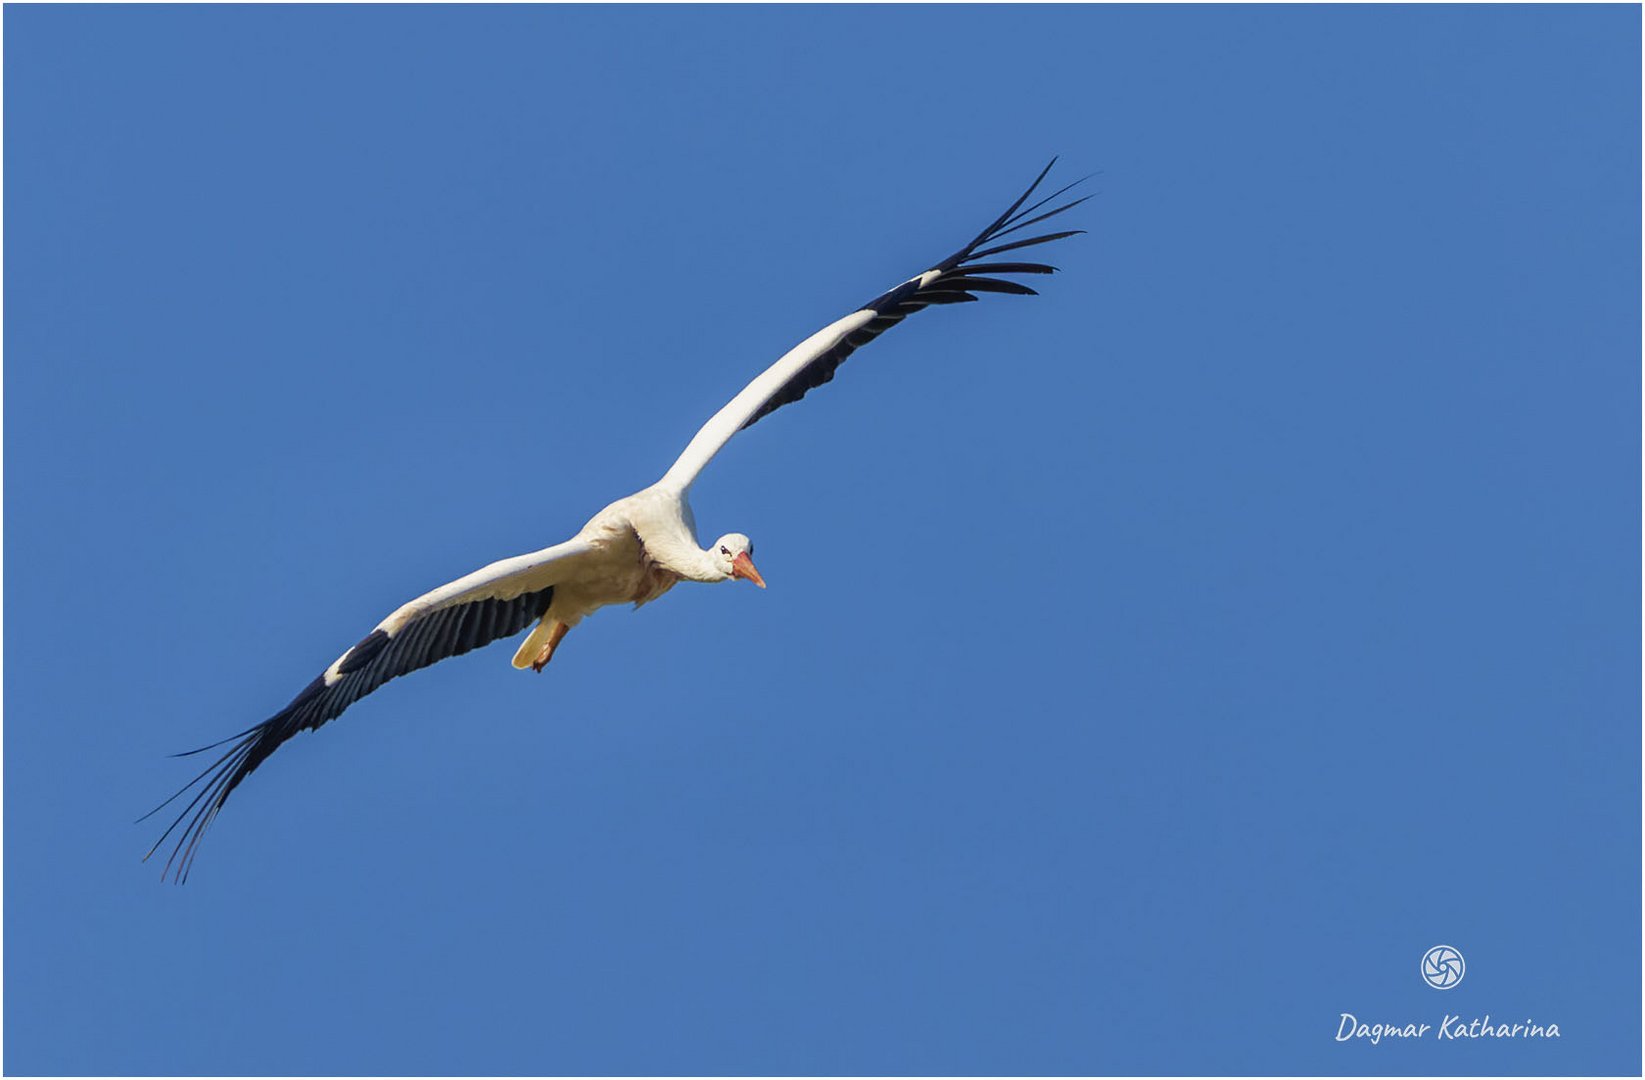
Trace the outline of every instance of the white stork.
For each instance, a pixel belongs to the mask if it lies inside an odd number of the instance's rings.
[[[277,714],[243,732],[179,757],[231,744],[221,756],[146,818],[199,785],[199,789],[144,859],[181,828],[165,869],[185,881],[203,834],[234,789],[278,747],[300,731],[316,729],[389,680],[535,626],[513,656],[513,667],[541,672],[568,631],[602,606],[653,601],[682,580],[711,583],[743,579],[765,588],[752,559],[753,544],[743,533],[727,533],[706,549],[699,546],[687,493],[700,472],[736,433],[833,378],[839,365],[855,350],[926,306],[976,301],[978,293],[1036,295],[1028,286],[992,275],[1051,274],[1056,268],[1042,263],[985,261],[993,256],[1075,235],[1083,230],[1059,231],[1003,242],[1001,238],[1055,216],[1090,198],[1085,196],[1037,213],[1081,181],[1024,206],[1051,169],[1051,161],[1024,194],[974,239],[952,255],[808,337],[764,371],[709,420],[659,481],[602,509],[571,540],[491,564],[404,604],[328,667]]]

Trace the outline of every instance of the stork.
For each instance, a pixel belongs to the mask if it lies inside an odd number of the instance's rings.
[[[1011,251],[1064,239],[1084,230],[1057,231],[1011,240],[1003,239],[1073,208],[1091,195],[1053,206],[1078,180],[1026,206],[1055,163],[1055,158],[1012,205],[964,247],[806,338],[764,371],[705,423],[659,481],[600,510],[573,538],[544,549],[493,563],[405,603],[338,658],[275,715],[235,735],[179,756],[199,754],[226,746],[219,757],[144,819],[198,788],[144,858],[178,835],[163,872],[186,881],[203,835],[233,791],[283,743],[301,731],[317,729],[390,680],[535,626],[513,654],[513,667],[542,672],[569,631],[593,612],[612,604],[648,604],[682,581],[712,583],[742,580],[766,587],[753,561],[753,543],[744,533],[727,533],[705,548],[699,545],[688,495],[695,478],[735,434],[832,379],[847,356],[927,306],[973,302],[982,294],[1036,295],[1013,276],[1052,274],[1056,268],[1039,262],[987,261]]]

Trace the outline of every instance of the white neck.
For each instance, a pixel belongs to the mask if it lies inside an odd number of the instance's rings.
[[[641,538],[647,555],[654,563],[686,580],[701,582],[718,582],[728,580],[730,576],[723,571],[713,553],[700,548],[694,540],[674,530],[659,530],[648,534],[642,533]]]
[[[710,583],[731,580],[730,575],[722,571],[713,553],[702,549],[696,549],[686,553],[684,559],[666,561],[659,559],[666,567],[687,580]]]
[[[654,485],[624,501],[625,516],[640,538],[650,559],[665,569],[687,580],[703,582],[718,582],[730,579],[730,575],[721,569],[713,553],[702,549],[696,540],[695,525],[683,490],[671,490]]]

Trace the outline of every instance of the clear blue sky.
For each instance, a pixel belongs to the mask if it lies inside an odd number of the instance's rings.
[[[5,16],[5,1069],[9,1072],[442,1073],[1636,1072],[1639,1067],[1639,11],[1634,8],[937,9],[215,8],[8,7]],[[1042,297],[924,313],[851,359],[831,385],[738,438],[694,493],[703,532],[748,531],[771,589],[683,587],[644,612],[606,611],[573,633],[546,676],[513,672],[505,643],[397,682],[282,750],[233,796],[181,890],[138,861],[155,831],[131,821],[189,774],[166,755],[262,720],[401,601],[488,561],[563,539],[604,503],[656,479],[703,419],[787,346],[965,241],[1054,154],[1100,176]],[[1561,1024],[1558,1042],[1337,1044],[1340,1012],[1375,1021],[1481,1015]],[[1421,953],[1444,942],[1467,957],[1465,984],[1441,995],[1418,980]]]

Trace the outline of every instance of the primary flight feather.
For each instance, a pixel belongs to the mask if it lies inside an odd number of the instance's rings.
[[[1025,192],[972,241],[953,254],[805,339],[753,380],[702,427],[659,482],[606,506],[567,542],[488,565],[403,605],[330,665],[279,712],[263,722],[190,755],[227,747],[194,779],[150,814],[195,791],[144,859],[177,834],[165,871],[185,881],[204,833],[235,788],[288,738],[334,719],[356,701],[396,677],[522,631],[536,623],[514,655],[513,666],[541,671],[569,630],[602,606],[653,601],[681,581],[716,582],[743,580],[765,587],[752,559],[753,543],[742,533],[729,533],[707,548],[699,546],[687,493],[698,474],[736,433],[828,381],[852,352],[926,306],[976,301],[979,294],[1034,295],[1036,291],[1011,277],[1052,274],[1056,268],[1043,263],[989,260],[1006,253],[1075,235],[1083,230],[1056,231],[1008,240],[1010,236],[1082,203],[1089,195],[1041,210],[1071,190],[1079,180],[1025,206],[1051,169],[1049,163]]]

